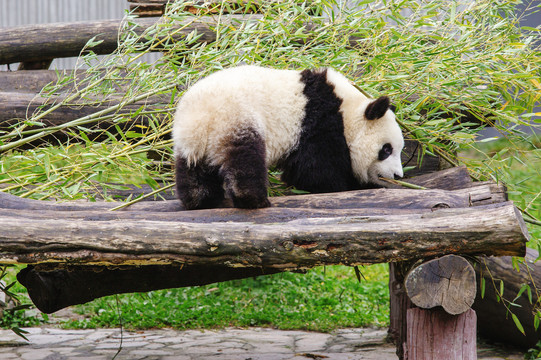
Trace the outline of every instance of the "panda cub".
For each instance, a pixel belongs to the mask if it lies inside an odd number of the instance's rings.
[[[219,71],[199,81],[186,91],[178,104],[174,118],[173,131],[177,193],[186,209],[210,208],[219,206],[224,197],[230,197],[237,208],[262,208],[270,205],[267,196],[267,168],[274,165],[283,171],[282,180],[289,185],[312,193],[333,192],[383,186],[379,176],[391,178],[403,176],[400,155],[404,141],[388,97],[369,99],[360,92],[341,74],[329,68],[317,70],[280,70],[254,66],[242,66]]]

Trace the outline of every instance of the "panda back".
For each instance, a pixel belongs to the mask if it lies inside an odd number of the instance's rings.
[[[265,142],[267,165],[275,164],[278,160],[294,148],[299,137],[307,100],[303,93],[304,86],[300,79],[299,72],[291,70],[280,70],[251,66],[242,66],[219,71],[199,81],[186,91],[178,105],[174,120],[173,137],[176,155],[181,155],[192,164],[204,158],[214,165],[220,164],[224,139],[236,130],[246,127],[252,128],[260,133]]]

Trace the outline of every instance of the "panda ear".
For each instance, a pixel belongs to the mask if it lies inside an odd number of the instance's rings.
[[[386,112],[390,107],[390,99],[386,96],[382,96],[377,99],[369,103],[365,111],[365,118],[368,120],[375,120],[383,117]]]

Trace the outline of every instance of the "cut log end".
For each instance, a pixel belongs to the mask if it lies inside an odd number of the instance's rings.
[[[440,306],[448,313],[454,315],[461,314],[470,309],[475,299],[476,293],[476,281],[475,272],[472,266],[467,260],[462,257],[454,255],[448,255],[440,258],[429,261],[420,265],[415,268],[406,276],[405,285],[407,293],[413,303],[420,308],[428,309]]]

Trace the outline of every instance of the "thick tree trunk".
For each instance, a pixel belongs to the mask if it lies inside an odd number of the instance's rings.
[[[416,308],[407,309],[407,320],[408,324],[406,360],[440,360],[444,359],[461,360],[473,360],[477,359],[476,344],[476,325],[477,321],[475,311],[470,310],[460,315],[451,315],[442,310],[427,310]]]

